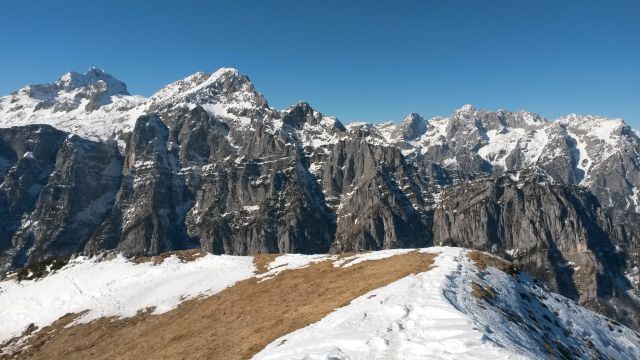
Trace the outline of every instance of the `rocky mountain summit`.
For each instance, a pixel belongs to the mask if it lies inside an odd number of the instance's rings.
[[[427,120],[414,112],[399,123],[345,125],[302,101],[284,110],[272,109],[246,76],[233,69],[222,69],[210,74],[200,72],[166,86],[149,98],[128,94],[125,84],[102,70],[92,68],[86,74],[68,73],[52,84],[27,86],[0,99],[0,270],[6,271],[48,259],[116,250],[128,255],[153,255],[173,250],[197,248],[218,254],[323,253],[429,246],[439,244],[477,248],[510,258],[558,292],[638,329],[638,310],[640,215],[640,137],[621,120],[590,116],[571,115],[550,121],[528,111],[487,111],[466,105],[446,117]]]

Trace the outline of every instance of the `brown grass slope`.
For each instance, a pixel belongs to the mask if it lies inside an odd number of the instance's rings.
[[[260,282],[255,278],[243,281],[211,297],[186,301],[173,311],[160,315],[140,314],[136,317],[125,319],[104,318],[90,323],[64,328],[75,316],[67,316],[51,326],[43,329],[27,341],[28,347],[16,358],[42,359],[248,359],[275,339],[319,320],[337,308],[344,306],[359,296],[411,274],[427,271],[433,263],[436,254],[413,252],[380,260],[365,261],[346,268],[334,268],[331,261],[321,262],[302,269],[284,271],[274,278]],[[273,257],[256,258],[259,271],[264,271]]]

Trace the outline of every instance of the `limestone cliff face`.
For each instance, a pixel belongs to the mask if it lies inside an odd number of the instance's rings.
[[[56,161],[57,151],[65,139],[66,134],[47,126],[32,125],[24,127],[0,129],[0,173],[2,177],[0,181],[0,249],[2,253],[2,268],[4,269],[22,265],[25,261],[26,253],[31,244],[24,244],[13,237],[22,229],[30,224],[29,217],[36,207],[36,201],[47,184],[49,175],[54,171]]]
[[[612,228],[611,218],[606,215],[597,198],[584,188],[555,183],[550,177],[532,172],[512,173],[496,178],[483,179],[465,183],[443,191],[441,201],[434,215],[435,244],[461,246],[488,251],[512,259],[518,266],[532,274],[553,290],[595,309],[621,319],[637,327],[640,319],[636,314],[640,306],[628,292],[635,286],[626,278],[625,265],[633,254],[616,245],[617,240]],[[630,246],[635,248],[635,240],[631,240]]]

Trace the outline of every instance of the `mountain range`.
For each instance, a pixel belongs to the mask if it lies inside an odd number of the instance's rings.
[[[216,254],[251,255],[270,253],[333,254],[399,248],[421,248],[437,245],[464,247],[490,252],[510,260],[553,291],[637,330],[640,326],[638,251],[640,236],[640,136],[620,119],[571,114],[551,121],[528,111],[482,110],[466,104],[449,116],[425,119],[414,112],[398,123],[344,123],[301,102],[285,110],[273,109],[245,75],[227,67],[210,74],[200,72],[168,85],[148,98],[129,94],[125,84],[103,70],[94,67],[84,74],[69,72],[53,83],[27,86],[0,99],[0,269],[3,273],[53,259],[66,259],[79,254],[89,256],[115,250],[127,256],[152,256],[175,250],[198,249]]]

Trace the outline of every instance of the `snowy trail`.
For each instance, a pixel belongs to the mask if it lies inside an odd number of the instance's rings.
[[[481,270],[468,256],[469,250],[457,248],[437,247],[419,250],[439,254],[432,269],[415,275],[411,275],[361,296],[317,322],[275,340],[255,356],[255,360],[296,359],[302,360],[427,359],[538,359],[567,357],[581,359],[599,358],[628,359],[640,358],[640,334],[582,307],[571,300],[548,291],[525,273],[510,274],[489,265]]]
[[[274,341],[253,358],[258,360],[281,359],[412,359],[514,359],[523,358],[486,340],[483,333],[474,327],[472,320],[453,306],[444,295],[445,288],[452,291],[451,284],[455,284],[461,268],[460,259],[465,257],[464,250],[452,248],[433,248],[421,251],[440,252],[432,269],[416,275],[409,276],[357,298],[351,304],[339,309],[317,322]]]

